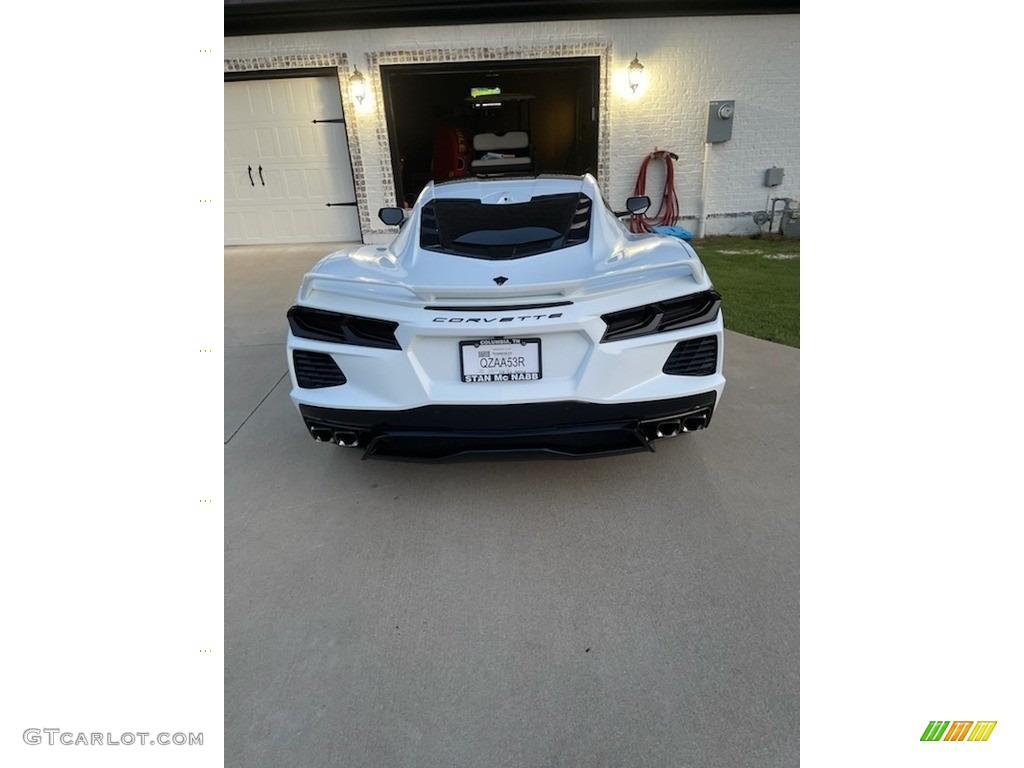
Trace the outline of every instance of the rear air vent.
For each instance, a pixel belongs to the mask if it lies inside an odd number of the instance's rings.
[[[439,248],[441,243],[435,210],[433,203],[422,206],[420,214],[420,245],[424,248]]]
[[[716,370],[718,351],[717,336],[707,336],[678,343],[668,358],[663,368],[663,372],[670,375],[689,376],[704,376],[714,374]]]
[[[565,246],[570,246],[585,243],[589,238],[591,211],[592,202],[586,195],[580,194],[578,200],[577,206],[566,235]]]
[[[296,378],[299,388],[310,389],[338,386],[345,384],[347,380],[343,373],[330,355],[322,353],[303,350],[293,350],[293,359]]]

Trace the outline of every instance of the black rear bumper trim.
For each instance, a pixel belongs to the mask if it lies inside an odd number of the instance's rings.
[[[482,453],[541,453],[572,457],[596,456],[653,449],[654,440],[708,426],[716,404],[715,391],[679,398],[634,403],[600,404],[575,401],[502,405],[435,405],[400,411],[371,411],[300,405],[299,409],[311,434],[318,439],[334,434],[336,442],[364,449],[364,457],[439,459]]]

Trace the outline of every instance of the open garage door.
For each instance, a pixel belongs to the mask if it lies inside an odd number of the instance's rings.
[[[225,244],[250,244],[361,241],[353,178],[337,77],[333,75],[225,82]]]
[[[411,204],[428,181],[459,175],[446,173],[453,160],[446,144],[471,146],[474,134],[503,134],[509,131],[526,132],[532,172],[550,174],[598,173],[600,60],[597,56],[576,58],[399,65],[381,66],[385,106],[398,204]]]

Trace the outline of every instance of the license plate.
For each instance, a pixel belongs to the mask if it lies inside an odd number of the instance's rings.
[[[520,339],[500,338],[465,341],[460,342],[462,381],[467,383],[484,382],[508,382],[540,380],[542,371],[541,366],[540,339]]]

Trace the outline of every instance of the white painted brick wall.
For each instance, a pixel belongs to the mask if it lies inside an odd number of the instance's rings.
[[[386,129],[380,95],[379,71],[371,63],[423,51],[423,62],[445,60],[444,52],[480,48],[509,48],[509,58],[518,58],[536,47],[575,43],[611,47],[606,109],[610,172],[601,181],[612,205],[620,206],[632,191],[643,158],[657,147],[678,153],[675,174],[682,226],[693,230],[700,207],[701,168],[709,100],[736,99],[732,141],[711,146],[708,177],[707,235],[757,232],[749,212],[766,209],[769,196],[799,198],[799,15],[580,21],[344,31],[225,38],[225,60],[344,53],[349,67],[357,66],[369,78],[372,93],[359,109],[343,89],[351,145],[358,142],[356,175],[366,242],[382,242],[391,239],[374,216],[380,206],[394,204],[389,155],[386,151]],[[625,71],[635,52],[645,66],[646,82],[634,96],[625,85]],[[656,208],[665,177],[660,164],[651,165],[647,188]],[[764,171],[773,165],[785,168],[784,184],[771,189],[764,186]]]

